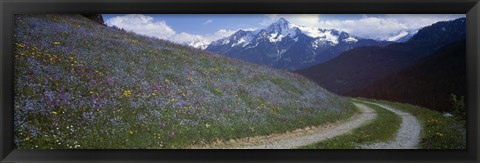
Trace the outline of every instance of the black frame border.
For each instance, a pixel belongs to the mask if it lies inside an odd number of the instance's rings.
[[[174,161],[185,162],[209,162],[213,161],[228,162],[234,161],[249,162],[263,161],[270,162],[288,161],[303,162],[321,161],[328,162],[337,161],[346,162],[384,162],[397,161],[420,162],[480,162],[479,126],[480,120],[479,105],[480,51],[480,0],[318,0],[207,0],[203,1],[195,0],[105,0],[101,1],[89,0],[82,1],[78,0],[0,0],[1,33],[0,47],[1,51],[0,60],[0,146],[0,162],[40,162],[67,161],[76,162],[91,161],[114,162],[170,162]],[[48,13],[63,13],[67,14],[90,13],[151,13],[166,14],[170,13],[187,14],[201,13],[216,14],[246,14],[251,13],[274,14],[306,14],[311,13],[334,14],[361,14],[365,13],[392,14],[467,14],[467,84],[468,88],[467,93],[468,118],[467,127],[467,150],[461,150],[50,150],[46,151],[38,150],[13,150],[13,54],[13,14],[37,14]]]

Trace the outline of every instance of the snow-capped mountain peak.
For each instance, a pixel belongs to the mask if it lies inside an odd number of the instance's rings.
[[[257,38],[259,34],[265,36],[269,41],[274,43],[282,41],[286,36],[288,36],[293,39],[295,39],[300,31],[296,25],[292,24],[285,19],[284,18],[280,18],[275,22],[263,29],[259,29],[257,30],[252,32],[252,36]]]
[[[267,27],[262,29],[258,29],[254,31],[246,31],[240,30],[228,37],[212,42],[212,45],[222,45],[231,44],[231,47],[240,46],[244,47],[248,44],[250,44],[252,40],[261,39],[266,39],[270,42],[274,43],[282,41],[287,36],[292,39],[297,40],[295,39],[300,31],[296,25],[292,24],[285,19],[281,18]]]
[[[296,27],[292,25],[292,24],[285,19],[283,18],[281,18],[275,22],[271,24],[267,27],[264,29],[269,33],[282,33],[282,34],[289,31],[290,30],[294,27]]]
[[[290,22],[283,18],[279,18],[274,24],[281,24],[286,25],[290,24]]]
[[[311,27],[300,26],[290,23],[285,18],[281,18],[264,28],[253,31],[246,31],[240,30],[229,36],[211,43],[206,50],[253,62],[255,63],[268,65],[279,68],[283,68],[293,70],[307,67],[311,65],[321,63],[329,60],[337,56],[342,52],[359,46],[372,45],[383,45],[387,44],[386,42],[366,39],[351,35],[345,32],[332,29],[322,29]]]
[[[252,31],[244,31],[240,30],[232,35],[226,38],[219,40],[213,42],[212,45],[222,45],[231,44],[231,47],[236,46],[245,46],[253,40],[263,38],[268,40],[269,42],[274,43],[280,42],[288,36],[289,39],[298,40],[298,35],[301,34],[311,37],[315,39],[317,43],[325,44],[326,43],[333,45],[335,45],[342,41],[350,42],[354,42],[358,41],[358,37],[351,36],[344,38],[340,38],[340,35],[347,33],[331,29],[320,29],[311,27],[301,26],[296,25],[291,23],[283,18],[281,18],[276,21],[265,28]]]

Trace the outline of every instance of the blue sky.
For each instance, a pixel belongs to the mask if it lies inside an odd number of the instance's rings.
[[[192,34],[200,34],[213,33],[220,29],[229,29],[244,28],[257,27],[258,22],[262,21],[262,15],[222,15],[200,14],[195,15],[185,14],[174,14],[176,15],[166,14],[158,15],[144,14],[147,16],[153,17],[154,21],[163,21],[178,32],[186,32]],[[115,15],[103,15],[105,20],[109,19],[116,16],[123,16],[117,14]]]
[[[439,21],[451,20],[466,16],[463,14],[423,15],[417,14],[413,15],[397,14],[323,14],[306,14],[298,15],[290,14],[286,15],[272,14],[191,14],[103,14],[105,21],[110,27],[114,25],[123,29],[141,34],[159,38],[166,39],[181,43],[193,40],[209,42],[223,38],[232,34],[240,29],[247,30],[253,30],[263,28],[267,26],[280,18],[285,18],[290,22],[297,25],[326,29],[335,29],[347,32],[360,37],[384,40],[402,31],[415,30],[432,24]]]
[[[198,14],[194,15],[190,14],[143,14],[146,16],[150,16],[156,21],[164,21],[171,27],[176,31],[181,32],[186,32],[192,34],[200,34],[213,33],[221,29],[235,29],[239,28],[243,29],[256,28],[266,25],[261,23],[264,22],[265,15],[261,14],[240,14],[232,15],[234,14],[227,15],[223,14]],[[362,15],[354,14],[356,15],[338,15],[323,15],[323,20],[341,20],[358,19],[362,17]],[[119,16],[125,16],[125,14],[103,14],[105,20],[107,20]]]

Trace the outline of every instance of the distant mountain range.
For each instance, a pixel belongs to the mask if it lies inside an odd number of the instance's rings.
[[[246,31],[240,30],[228,37],[213,42],[206,46],[206,50],[247,61],[293,71],[309,78],[321,86],[335,93],[346,96],[358,96],[396,101],[415,104],[442,111],[449,111],[450,107],[449,100],[451,94],[462,96],[466,95],[465,49],[466,27],[466,19],[462,18],[450,21],[442,21],[420,29],[404,30],[394,33],[384,41],[363,38],[333,29],[319,29],[294,25],[282,18],[265,28],[252,31]]]
[[[321,29],[295,25],[282,18],[265,28],[252,31],[246,31],[240,30],[230,36],[213,42],[207,46],[206,50],[247,61],[255,63],[283,69],[294,70],[305,68],[328,61],[335,58],[343,52],[357,47],[366,46],[385,46],[393,42],[361,38],[344,32],[332,29]],[[396,40],[403,38],[409,36],[408,35],[400,35]]]
[[[187,42],[183,42],[182,44],[184,45],[193,47],[202,49],[206,49],[208,47],[209,43],[208,41],[200,39],[194,39],[194,40]]]
[[[399,72],[401,77],[405,77],[416,74],[420,82],[421,76],[420,74],[429,75],[428,72],[433,73],[443,73],[444,69],[421,68],[409,68],[415,70],[404,70],[410,67],[427,61],[422,60],[441,52],[440,48],[447,49],[455,49],[449,55],[465,55],[465,48],[458,44],[459,41],[465,41],[466,35],[466,18],[455,19],[457,20],[439,22],[423,28],[418,31],[414,36],[404,43],[395,43],[384,47],[372,46],[359,47],[343,53],[338,57],[322,64],[316,65],[296,72],[301,74],[309,78],[325,88],[338,94],[350,96],[382,97],[413,96],[422,95],[417,91],[422,89],[413,90],[419,94],[414,93],[398,95],[388,95],[388,93],[404,93],[409,89],[416,89],[407,87],[417,85],[427,86],[436,81],[432,80],[425,80],[423,84],[411,84],[407,78],[400,88],[394,88],[399,81],[398,74],[396,78],[391,76]],[[461,77],[461,74],[452,75],[443,75],[443,77],[448,78],[443,80],[458,81],[455,78]],[[441,88],[436,87],[433,89],[445,89],[444,92],[459,93],[459,89]],[[441,63],[448,63],[447,57],[444,58]],[[465,72],[463,68],[462,71],[454,71],[457,73]],[[437,79],[438,75],[434,78],[433,74],[430,79]],[[454,84],[466,84],[459,82],[454,82]],[[457,67],[452,67],[452,69],[460,69]],[[417,70],[423,72],[417,74]],[[392,91],[384,90],[385,89],[392,89]],[[376,94],[373,92],[384,92]],[[447,67],[452,64],[445,64]],[[437,64],[436,67],[442,67]],[[397,89],[406,89],[401,91]],[[455,43],[455,46],[450,44]]]

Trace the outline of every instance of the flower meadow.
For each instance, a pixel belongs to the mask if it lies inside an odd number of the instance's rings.
[[[135,34],[130,32],[96,23],[80,15],[15,15],[14,90],[14,140],[17,149],[138,149],[187,148],[217,141],[226,141],[244,137],[285,132],[304,127],[342,120],[350,117],[359,111],[347,100],[329,92],[303,77],[286,71],[248,63],[167,41]]]

